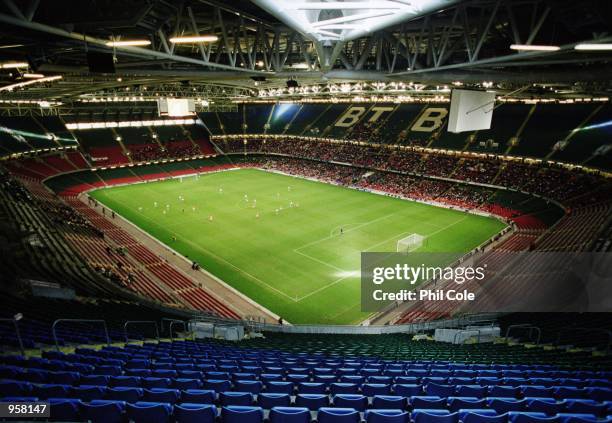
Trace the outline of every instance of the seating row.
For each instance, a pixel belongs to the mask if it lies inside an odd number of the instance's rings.
[[[77,399],[60,398],[49,399],[52,420],[63,421],[84,421],[114,423],[124,422],[126,417],[135,423],[154,422],[164,423],[173,420],[177,423],[214,423],[220,413],[221,423],[263,423],[264,419],[271,423],[309,423],[315,420],[319,423],[359,423],[363,420],[367,423],[552,423],[582,423],[593,422],[608,423],[612,421],[612,415],[599,420],[596,415],[580,413],[559,413],[551,416],[538,412],[510,412],[499,414],[495,410],[481,409],[461,409],[455,412],[431,409],[417,409],[409,412],[398,409],[378,409],[366,410],[363,414],[353,408],[339,408],[321,407],[315,412],[303,407],[273,407],[268,413],[258,406],[223,406],[220,412],[214,404],[186,403],[177,405],[161,402],[140,401],[132,404],[114,400],[94,400],[87,403]],[[36,401],[36,397],[5,397],[1,401]]]
[[[289,406],[293,405],[314,410],[332,405],[336,407],[348,407],[363,411],[369,408],[395,408],[404,410],[423,409],[440,409],[452,411],[471,408],[484,409],[492,409],[500,413],[511,411],[530,411],[543,412],[550,415],[562,412],[577,413],[588,413],[602,416],[612,412],[612,401],[598,401],[591,399],[566,399],[560,400],[550,397],[529,397],[520,400],[506,397],[462,397],[375,395],[371,398],[360,394],[336,394],[331,396],[324,394],[298,394],[293,396],[288,393],[262,393],[255,395],[249,392],[219,392],[203,389],[194,389],[144,388],[122,386],[118,387],[108,387],[88,385],[75,386],[51,384],[32,387],[23,385],[18,382],[6,381],[0,384],[0,396],[12,396],[35,397],[40,399],[59,398],[76,398],[86,401],[103,399],[108,400],[117,400],[133,403],[140,401],[164,402],[173,404],[187,402],[217,404],[221,406],[237,405],[246,406],[257,405],[265,409],[270,409],[276,406]]]

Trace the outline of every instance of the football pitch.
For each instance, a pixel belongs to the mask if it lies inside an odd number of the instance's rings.
[[[360,310],[360,252],[395,251],[398,240],[414,233],[427,236],[427,243],[417,251],[440,252],[468,252],[501,230],[506,225],[495,219],[274,173],[253,169],[240,169],[169,180],[101,189],[90,193],[94,198],[181,254],[200,263],[203,268],[291,323],[344,324],[357,324],[369,316]]]

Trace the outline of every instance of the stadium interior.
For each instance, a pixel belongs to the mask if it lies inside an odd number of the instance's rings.
[[[159,0],[0,0],[0,421],[28,421],[282,423],[561,423],[612,422],[612,3],[605,0]],[[484,265],[488,273],[481,281],[423,277],[407,289],[432,293],[426,301],[395,297],[369,309],[365,261],[377,253],[399,261],[419,256],[447,269]],[[457,301],[446,294],[457,290],[477,296],[477,301]]]

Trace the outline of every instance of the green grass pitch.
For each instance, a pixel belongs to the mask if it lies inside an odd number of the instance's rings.
[[[178,252],[197,261],[206,269],[246,295],[294,324],[312,323],[323,324],[357,324],[369,316],[360,310],[360,252],[365,251],[395,251],[397,240],[414,233],[427,236],[427,243],[420,251],[445,252],[467,252],[501,230],[505,225],[498,220],[466,213],[254,169],[241,169],[170,180],[102,189],[92,192],[92,196]]]

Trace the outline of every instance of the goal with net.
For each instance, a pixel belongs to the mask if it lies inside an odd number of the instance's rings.
[[[397,241],[397,246],[396,248],[397,252],[410,252],[415,250],[419,248],[425,244],[426,237],[415,233],[408,236]]]

